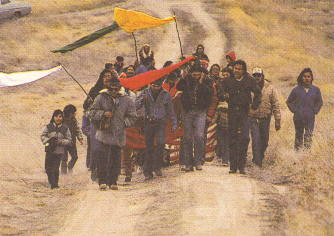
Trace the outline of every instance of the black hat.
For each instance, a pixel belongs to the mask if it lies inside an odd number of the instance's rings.
[[[189,71],[189,73],[199,72],[203,72],[203,69],[200,63],[196,62],[191,66],[191,67]]]

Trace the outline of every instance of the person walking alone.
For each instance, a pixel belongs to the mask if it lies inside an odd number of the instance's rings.
[[[295,143],[294,147],[296,151],[300,150],[303,145],[307,149],[311,148],[315,119],[315,115],[318,114],[323,104],[321,93],[320,89],[312,84],[314,79],[312,70],[309,68],[304,68],[300,74],[297,79],[298,86],[293,89],[288,98],[286,102],[290,111],[295,114],[294,115],[293,119],[295,127]]]

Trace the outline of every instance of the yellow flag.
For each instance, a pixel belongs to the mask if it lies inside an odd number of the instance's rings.
[[[143,13],[130,10],[127,10],[119,8],[115,8],[114,13],[114,19],[120,27],[124,30],[129,33],[131,33],[135,30],[147,28],[154,27],[169,23],[175,20],[177,18],[175,17],[170,17],[163,19],[159,19],[148,15]]]

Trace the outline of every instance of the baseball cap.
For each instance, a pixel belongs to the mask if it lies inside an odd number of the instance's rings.
[[[255,74],[263,74],[263,70],[260,68],[254,68],[252,72],[253,76]]]

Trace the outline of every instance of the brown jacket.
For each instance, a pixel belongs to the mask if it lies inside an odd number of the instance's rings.
[[[261,103],[259,107],[255,112],[253,117],[256,118],[265,118],[269,116],[273,113],[276,121],[276,119],[281,119],[280,106],[277,94],[274,88],[271,84],[266,81],[265,80],[262,90],[262,94]]]

